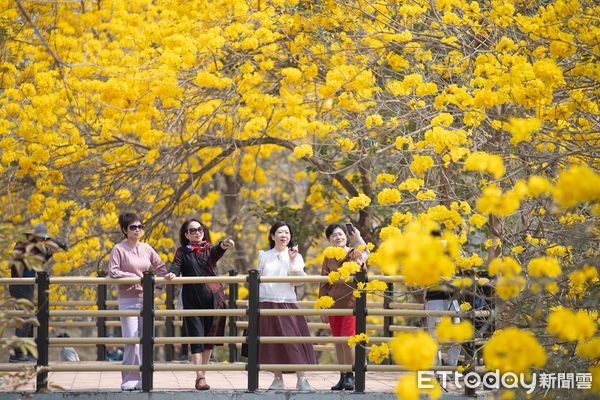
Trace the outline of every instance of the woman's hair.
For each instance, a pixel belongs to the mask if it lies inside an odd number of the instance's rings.
[[[127,232],[129,225],[136,221],[138,221],[142,222],[142,218],[136,213],[130,212],[126,212],[128,213],[123,213],[119,215],[118,220],[121,230],[125,237],[127,237]]]
[[[272,225],[270,230],[268,240],[269,240],[269,244],[271,249],[275,247],[275,243],[272,237],[278,229],[284,226],[287,226],[290,232],[290,243],[292,242],[293,238],[293,233],[291,227],[286,222],[282,221],[278,221]]]
[[[335,230],[336,229],[338,228],[342,230],[346,236],[347,240],[346,242],[346,246],[350,245],[349,244],[349,235],[347,230],[344,224],[337,223],[333,223],[328,226],[325,230],[325,235],[328,240]]]
[[[203,240],[211,244],[210,232],[207,226],[203,223],[197,219],[192,218],[183,222],[180,228],[179,233],[180,242],[181,246],[186,246],[190,243],[185,234],[188,232],[188,227],[191,222],[195,222],[199,223],[204,232]]]

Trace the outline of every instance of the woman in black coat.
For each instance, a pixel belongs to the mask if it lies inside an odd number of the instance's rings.
[[[215,245],[211,245],[209,230],[204,224],[195,219],[185,220],[180,229],[180,238],[181,246],[176,251],[171,271],[179,276],[190,277],[213,276],[217,275],[216,263],[224,254],[226,250],[235,246],[234,240],[228,238]],[[184,284],[182,290],[183,309],[220,309],[225,308],[223,285],[219,283],[199,283],[197,284]],[[193,337],[224,336],[225,317],[199,316],[183,317],[188,336]],[[214,344],[191,344],[192,362],[196,364],[208,364]],[[204,371],[198,371],[195,386],[197,390],[207,390],[211,387],[206,383]]]

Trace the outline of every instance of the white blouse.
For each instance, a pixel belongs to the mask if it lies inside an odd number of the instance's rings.
[[[305,264],[302,256],[298,253],[293,263],[291,262],[289,256],[287,247],[284,251],[279,252],[274,248],[267,251],[259,251],[258,268],[261,277],[270,276],[306,276],[304,269]],[[289,283],[260,283],[260,291],[259,300],[262,301],[280,303],[296,303],[297,299],[293,284]]]

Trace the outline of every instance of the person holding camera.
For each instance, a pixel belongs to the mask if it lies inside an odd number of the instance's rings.
[[[359,230],[350,224],[335,223],[328,226],[325,231],[325,235],[331,245],[343,248],[346,253],[346,257],[340,260],[335,258],[325,258],[322,266],[321,275],[328,276],[331,272],[336,271],[346,262],[353,261],[358,263],[365,272],[369,252]],[[319,292],[319,297],[326,296],[332,297],[335,302],[332,308],[337,309],[355,309],[356,299],[353,295],[353,291],[357,289],[357,285],[355,281],[346,282],[341,279],[332,283],[327,282],[320,285]],[[355,335],[356,320],[354,316],[323,316],[321,321],[329,323],[333,336],[351,336]],[[337,360],[341,365],[354,364],[354,353],[347,343],[335,343]],[[352,372],[340,373],[340,378],[337,384],[333,386],[330,390],[354,390],[354,376]],[[356,247],[350,247],[350,239],[352,239]],[[359,250],[357,246],[364,246],[364,250]]]
[[[304,261],[297,248],[292,241],[293,237],[292,230],[286,222],[280,221],[272,225],[269,235],[270,250],[259,252],[258,269],[261,277],[286,276],[306,276],[304,269]],[[293,343],[289,344],[277,343],[270,344],[261,343],[259,347],[259,364],[317,364],[314,349],[311,343]],[[259,335],[264,336],[311,336],[305,317],[301,315],[287,316],[267,316],[259,315]],[[261,283],[259,290],[259,309],[299,310],[294,286],[303,284],[281,283]],[[309,391],[313,390],[302,371],[298,371],[296,388],[301,391]],[[282,375],[283,371],[274,371],[274,380],[268,390],[281,390],[285,389]]]
[[[63,243],[49,236],[47,227],[44,223],[39,223],[34,225],[30,231],[26,232],[26,239],[16,243],[9,264],[12,278],[36,278],[36,269],[41,269],[59,249],[66,250],[67,246]],[[16,299],[26,299],[32,303],[34,300],[35,285],[9,285],[9,292],[12,297]],[[9,356],[9,362],[13,363],[22,362],[33,362],[37,359],[24,348],[19,347],[15,349],[15,354]],[[29,338],[33,337],[33,325],[30,323],[23,323],[15,329],[15,336],[23,338]]]

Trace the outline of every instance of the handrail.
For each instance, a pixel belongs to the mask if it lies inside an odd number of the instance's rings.
[[[456,311],[436,310],[425,310],[423,304],[390,301],[389,297],[367,303],[365,294],[357,299],[355,309],[314,309],[315,301],[298,301],[298,307],[310,307],[289,310],[273,309],[260,309],[259,300],[260,283],[327,283],[328,277],[319,275],[276,277],[260,277],[255,269],[247,275],[239,275],[231,270],[229,276],[199,277],[180,277],[170,280],[146,272],[142,278],[111,279],[101,275],[97,277],[48,277],[46,272],[39,272],[37,278],[0,278],[0,285],[13,284],[37,284],[37,312],[22,310],[6,310],[5,315],[11,317],[37,318],[40,326],[36,340],[39,353],[37,364],[37,391],[47,387],[47,372],[96,371],[142,371],[142,391],[149,392],[153,385],[153,371],[208,371],[213,370],[248,371],[248,391],[258,390],[258,372],[289,370],[290,364],[258,364],[258,345],[277,343],[311,343],[317,351],[332,350],[335,343],[348,343],[349,337],[316,336],[302,337],[258,336],[258,316],[356,316],[356,334],[383,328],[379,325],[366,323],[366,316],[384,316],[383,336],[370,336],[370,345],[393,341],[393,332],[424,330],[420,327],[393,324],[393,317],[412,317],[417,318],[447,316],[469,319],[485,317],[494,318],[494,312],[485,310]],[[82,347],[93,346],[98,347],[98,360],[104,360],[106,353],[106,345],[141,344],[143,361],[142,365],[124,365],[48,364],[48,348],[68,346]],[[154,346],[165,346],[165,351],[178,343],[199,344],[223,344],[229,347],[230,363],[209,365],[177,365],[153,363]],[[202,309],[174,310],[174,285],[203,283],[218,282],[229,285],[229,309]],[[229,336],[217,337],[173,337],[173,327],[183,323],[173,318],[192,316],[230,316]],[[294,371],[354,371],[356,376],[355,392],[365,392],[365,371],[406,371],[403,367],[392,365],[367,365],[364,345],[356,345],[355,350],[355,363],[351,365],[293,365]],[[118,306],[118,301],[106,299],[107,285],[142,284],[144,296],[142,310],[106,310],[107,306]],[[48,301],[50,284],[74,285],[85,284],[98,286],[98,297],[96,302],[86,300]],[[106,326],[120,326],[119,321],[106,319],[125,316],[141,316],[144,324],[142,335],[134,338],[106,337]],[[98,326],[98,337],[49,338],[50,327]],[[393,293],[393,282],[403,282],[402,276],[367,276],[363,271],[354,276],[358,283],[379,280],[387,283],[386,293]],[[249,351],[248,363],[234,363],[241,344],[247,344]],[[154,289],[159,285],[167,285],[167,301],[154,300]],[[248,300],[237,300],[237,284],[246,283],[249,291]],[[308,322],[309,328],[330,331],[329,325],[321,322]],[[167,326],[169,336],[153,337],[156,326]],[[51,321],[51,318],[96,318],[96,321]],[[464,343],[472,351],[476,345],[482,345],[484,340],[476,338]],[[0,366],[0,371],[16,371],[29,366]],[[432,371],[455,371],[457,367],[433,366]],[[473,357],[466,355],[470,371],[476,370]],[[50,307],[86,307],[98,309],[50,309]],[[248,336],[239,336],[238,328],[248,328]],[[164,304],[168,309],[155,309]]]

